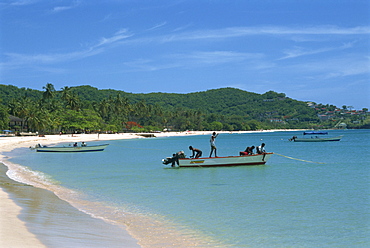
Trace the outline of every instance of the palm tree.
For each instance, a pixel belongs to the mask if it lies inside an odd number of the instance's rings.
[[[79,111],[81,108],[81,102],[77,94],[73,93],[72,93],[68,100],[68,103],[67,103],[71,110]]]
[[[72,88],[65,86],[66,87],[62,88],[62,98],[66,103],[67,107],[68,107],[72,110],[74,110],[79,111],[81,108],[81,102],[77,94],[73,92],[72,93]]]
[[[45,109],[37,107],[38,106],[33,106],[31,111],[30,112],[28,117],[27,122],[30,128],[34,131],[40,131],[45,130],[48,126],[48,124],[49,122],[47,117],[48,111],[45,111]]]
[[[32,111],[32,107],[34,103],[27,97],[26,96],[22,98],[16,103],[13,100],[10,107],[11,109],[11,113],[16,116],[22,119],[21,132],[22,132],[24,128],[24,124],[26,123],[29,116]]]
[[[99,103],[98,104],[96,108],[96,110],[102,118],[106,121],[108,121],[109,117],[109,112],[110,106],[109,102],[105,99],[104,99]]]
[[[62,90],[61,94],[62,92],[62,96],[61,98],[66,101],[68,101],[69,97],[70,99],[71,93],[71,88],[67,86],[64,87],[60,89]]]
[[[45,91],[43,94],[43,98],[44,100],[48,99],[52,99],[53,98],[55,93],[55,89],[53,85],[54,84],[48,83],[42,88],[46,90]]]

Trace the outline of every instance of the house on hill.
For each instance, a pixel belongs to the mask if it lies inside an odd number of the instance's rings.
[[[18,131],[22,131],[22,126],[24,131],[28,129],[27,122],[20,118],[15,116],[10,115],[9,118],[9,126],[10,130]]]

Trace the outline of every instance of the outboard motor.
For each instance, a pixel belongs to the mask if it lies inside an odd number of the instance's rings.
[[[179,163],[178,162],[179,157],[180,158],[185,158],[185,156],[184,151],[180,151],[176,153],[171,157],[167,157],[164,159],[162,159],[163,164],[167,165],[168,164],[172,163],[172,166],[174,166],[176,162],[178,166]]]

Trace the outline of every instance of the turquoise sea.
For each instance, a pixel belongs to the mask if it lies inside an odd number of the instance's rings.
[[[220,134],[216,140],[218,156],[236,155],[247,146],[266,143],[266,151],[275,153],[266,165],[223,168],[195,168],[165,169],[160,160],[182,149],[190,156],[189,144],[204,151],[203,155],[207,157],[210,151],[208,135],[136,139],[108,141],[109,145],[105,152],[85,153],[40,153],[24,148],[15,150],[8,154],[10,162],[24,166],[33,184],[37,181],[63,199],[84,212],[118,226],[127,226],[130,233],[148,247],[336,247],[370,247],[370,130],[329,130],[329,136],[345,135],[340,142],[298,143],[287,141],[294,135],[301,136],[302,132],[269,132],[237,134]],[[104,142],[89,142],[95,144]]]

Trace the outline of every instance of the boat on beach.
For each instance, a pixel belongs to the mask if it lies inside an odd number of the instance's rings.
[[[289,141],[300,142],[317,142],[334,141],[340,141],[343,136],[344,135],[342,135],[335,137],[328,137],[318,136],[321,135],[327,135],[328,133],[329,132],[321,131],[307,131],[309,132],[304,132],[303,135],[311,135],[311,137],[309,138],[298,138],[297,136],[293,136]]]
[[[3,133],[0,133],[0,137],[13,137],[16,135],[12,132],[14,131],[8,130],[2,130]]]
[[[37,152],[89,152],[102,151],[110,144],[102,144],[98,145],[80,146],[54,146],[50,147],[37,145],[35,148]]]
[[[266,163],[274,153],[265,153],[263,154],[259,154],[240,156],[215,157],[209,158],[178,158],[178,166],[176,162],[174,167],[224,167],[239,166],[258,165],[262,165]],[[164,164],[171,164],[174,158],[169,157],[162,160]]]

